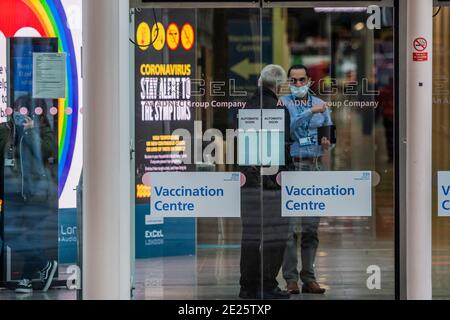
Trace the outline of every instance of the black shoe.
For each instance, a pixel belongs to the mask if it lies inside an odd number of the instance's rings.
[[[262,299],[274,300],[275,299],[290,299],[290,293],[282,290],[278,287],[274,289],[269,291],[264,291],[262,294]]]
[[[28,279],[24,279],[20,280],[15,290],[16,293],[21,294],[31,294],[33,291],[33,289],[31,281]]]
[[[239,294],[239,298],[244,299],[257,299],[257,297],[256,290],[246,290],[241,288]]]
[[[58,263],[55,261],[49,261],[44,268],[40,271],[39,270],[40,275],[40,279],[43,285],[42,291],[45,292],[48,290],[52,282],[55,273],[57,268]]]

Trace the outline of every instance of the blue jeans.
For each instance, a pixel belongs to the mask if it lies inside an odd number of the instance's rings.
[[[22,196],[27,198],[39,193],[47,195],[47,191],[49,188],[49,184],[44,164],[45,159],[43,159],[41,148],[41,140],[38,129],[36,129],[25,132],[19,143],[20,157],[20,161],[22,173]]]
[[[319,242],[318,235],[318,229],[320,221],[320,217],[303,217],[301,218],[291,218],[288,235],[288,238],[283,258],[282,271],[284,279],[288,282],[294,281],[298,283],[299,277],[303,283],[308,283],[316,280],[314,266],[316,254]],[[306,162],[294,162],[296,172],[297,171],[321,171],[320,161]],[[301,234],[301,271],[299,272],[297,268],[298,264],[298,234]],[[301,231],[297,229],[301,225]]]

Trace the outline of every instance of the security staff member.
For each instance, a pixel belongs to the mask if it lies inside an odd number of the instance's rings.
[[[331,146],[330,142],[327,138],[323,137],[320,144],[316,142],[318,138],[317,127],[332,125],[330,114],[325,102],[310,93],[310,81],[307,68],[303,65],[293,65],[288,72],[288,78],[291,94],[280,98],[289,111],[291,120],[290,129],[292,139],[291,154],[295,170],[302,171],[320,171],[322,167],[322,158],[325,152],[329,150]],[[320,217],[306,217],[300,218],[301,224],[301,260],[302,268],[300,272],[300,278],[303,282],[302,293],[324,294],[325,289],[320,287],[316,280],[314,266],[317,248],[319,243],[318,234]],[[297,239],[296,220],[292,219],[290,226],[283,262],[283,276],[287,283],[287,290],[292,294],[298,294],[300,290],[298,286],[299,274],[297,267],[298,260],[297,255]]]

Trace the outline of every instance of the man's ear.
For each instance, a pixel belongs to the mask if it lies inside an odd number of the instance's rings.
[[[276,90],[276,94],[279,96],[281,94],[283,86],[282,85],[278,85]]]

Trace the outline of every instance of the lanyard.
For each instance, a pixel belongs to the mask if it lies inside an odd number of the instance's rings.
[[[300,108],[300,112],[302,112],[310,108],[312,103],[312,99],[310,95],[308,95],[308,99],[306,104],[308,105],[304,106],[303,106],[301,101],[299,102],[301,102],[298,108]],[[304,130],[306,135],[309,136],[309,133],[310,123],[312,119],[312,116],[306,123],[302,125],[302,129]]]

